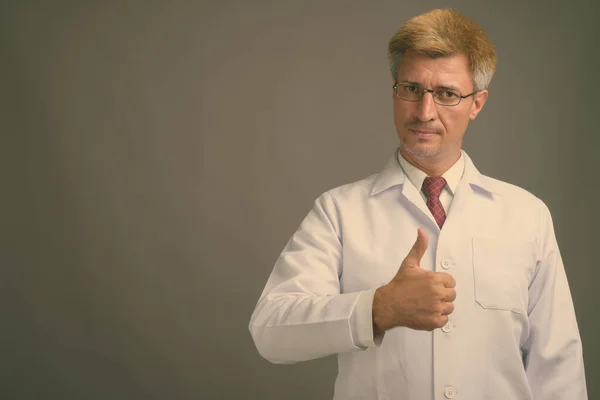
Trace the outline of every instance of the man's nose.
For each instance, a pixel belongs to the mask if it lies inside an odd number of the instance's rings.
[[[420,121],[425,122],[433,120],[437,117],[437,106],[433,98],[433,93],[425,92],[422,99],[417,103],[415,112],[416,116]]]

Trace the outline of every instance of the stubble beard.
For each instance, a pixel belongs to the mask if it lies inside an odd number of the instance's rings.
[[[418,144],[411,148],[408,144],[406,140],[401,141],[401,148],[407,153],[413,156],[420,157],[432,157],[438,155],[441,151],[441,145],[438,143],[435,147],[431,148],[419,148]]]

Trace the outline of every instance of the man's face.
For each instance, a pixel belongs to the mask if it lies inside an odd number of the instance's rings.
[[[444,106],[435,104],[432,93],[425,93],[422,99],[417,102],[411,102],[400,99],[393,92],[394,104],[394,120],[400,142],[400,146],[402,153],[406,158],[418,161],[453,162],[458,159],[462,144],[462,140],[470,120],[474,119],[481,110],[487,98],[487,90],[483,90],[472,96],[462,99],[457,106]],[[458,89],[462,95],[473,93],[472,77],[468,69],[468,61],[465,55],[457,55],[434,59],[424,55],[408,51],[404,56],[403,60],[398,72],[397,82],[405,82],[418,83],[426,89],[451,88]]]

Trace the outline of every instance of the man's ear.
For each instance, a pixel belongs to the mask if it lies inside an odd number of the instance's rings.
[[[479,92],[474,95],[476,96],[471,108],[470,119],[474,120],[482,109],[487,100],[488,94],[488,90],[483,90]]]

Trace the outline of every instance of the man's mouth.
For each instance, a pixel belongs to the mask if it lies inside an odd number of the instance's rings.
[[[416,129],[410,128],[408,130],[417,135],[418,138],[429,139],[427,138],[432,138],[437,135],[439,135],[440,134],[436,131],[432,130]]]

